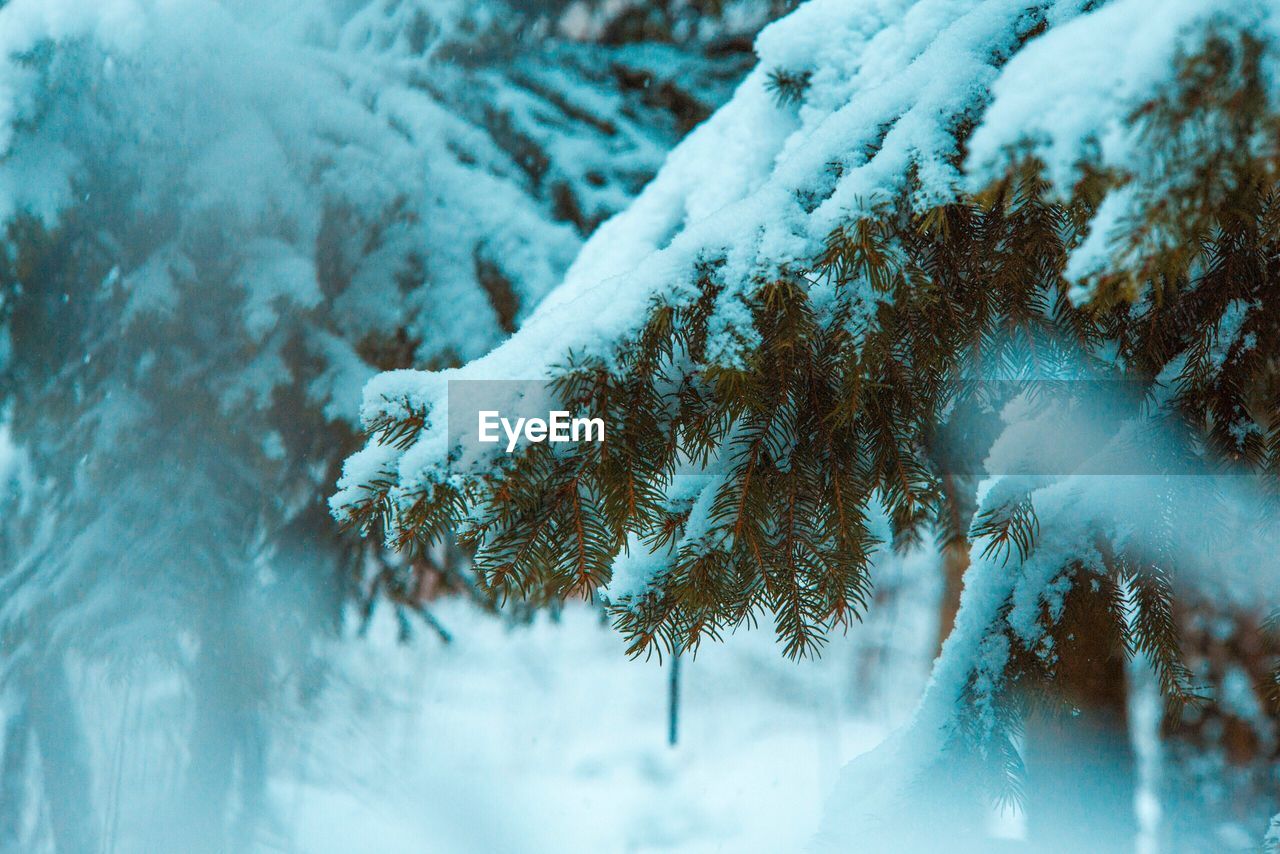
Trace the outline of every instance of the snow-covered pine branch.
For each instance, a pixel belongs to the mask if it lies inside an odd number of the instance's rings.
[[[1265,2],[1240,2],[1225,8],[1192,2],[1162,3],[1159,16],[1142,0],[1107,3],[921,2],[884,5],[846,0],[807,3],[759,36],[760,63],[732,100],[672,153],[657,177],[633,204],[590,239],[563,281],[516,337],[454,372],[388,372],[365,388],[364,420],[412,407],[442,408],[449,379],[553,377],[569,353],[612,366],[651,316],[654,301],[683,306],[700,296],[700,269],[714,265],[717,287],[710,357],[719,364],[736,365],[755,340],[741,308],[755,289],[782,275],[815,271],[827,242],[844,228],[889,210],[916,215],[999,188],[1017,166],[1032,158],[1046,181],[1045,196],[1091,203],[1070,251],[1070,281],[1080,302],[1104,276],[1142,279],[1142,262],[1165,257],[1177,235],[1166,220],[1174,202],[1191,202],[1188,165],[1222,166],[1237,137],[1192,133],[1227,118],[1223,102],[1188,103],[1187,75],[1212,71],[1213,51],[1226,52],[1219,86],[1249,85],[1263,102],[1253,105],[1255,120],[1269,117],[1276,16]],[[353,459],[333,504],[339,513],[361,504],[366,477],[390,465],[400,502],[441,473],[447,455],[442,418],[436,418],[412,450],[391,460],[375,449]],[[808,72],[803,103],[778,105],[769,75],[778,68]],[[1194,146],[1159,141],[1161,108],[1176,109],[1180,103],[1190,114],[1177,116]],[[1273,154],[1261,120],[1246,140],[1248,158],[1260,164]],[[870,288],[863,274],[857,299],[866,315],[886,296]],[[1117,225],[1150,216],[1149,229],[1117,235]],[[1257,51],[1254,79],[1239,78],[1252,51]],[[1122,238],[1133,234],[1147,242],[1132,249]]]
[[[373,430],[366,448],[350,458],[331,504],[337,517],[369,529],[385,521],[392,542],[435,537],[459,524],[486,581],[504,591],[584,592],[583,579],[606,586],[633,651],[686,647],[771,612],[788,653],[806,655],[863,606],[873,574],[875,540],[865,519],[883,503],[899,538],[911,538],[949,509],[931,439],[975,380],[1084,378],[1123,381],[1138,390],[1115,427],[1171,420],[1181,425],[1169,455],[1143,458],[1147,475],[1245,470],[1274,487],[1280,424],[1274,354],[1280,351],[1280,309],[1270,260],[1280,246],[1275,176],[1280,165],[1280,14],[1271,2],[1065,2],[812,0],[758,36],[759,64],[730,101],[672,152],[656,178],[626,211],[603,225],[521,331],[487,355],[453,371],[384,373],[365,386],[363,419]],[[1031,494],[1030,507],[1066,502],[1038,519],[1042,542],[1025,542],[1015,563],[1026,578],[1014,585],[993,554],[981,555],[920,724],[935,748],[954,725],[979,733],[974,749],[1011,767],[992,722],[952,710],[963,690],[965,712],[1007,702],[1000,685],[1066,662],[994,656],[995,646],[1051,634],[1061,613],[1051,601],[1077,590],[1118,645],[1149,652],[1168,691],[1185,688],[1169,621],[1166,564],[1125,558],[1120,522],[1149,499],[1095,491],[1083,499],[1068,482]],[[517,459],[453,446],[446,427],[449,381],[555,378],[568,399],[609,419],[612,443],[555,453],[538,446]],[[598,522],[573,567],[559,561],[584,513]],[[1025,632],[1004,622],[1025,612]],[[1081,586],[1091,571],[1108,582]],[[998,713],[1006,732],[1016,714]]]

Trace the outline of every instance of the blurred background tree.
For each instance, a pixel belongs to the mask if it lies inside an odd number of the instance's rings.
[[[639,29],[629,5],[384,2],[367,3],[147,2],[119,11],[91,2],[17,2],[0,7],[6,81],[14,94],[4,122],[4,413],[11,460],[0,575],[0,665],[7,698],[0,817],[4,850],[98,851],[113,843],[124,810],[134,850],[240,850],[274,833],[266,784],[280,711],[323,690],[326,668],[315,644],[381,607],[395,608],[404,634],[441,629],[427,610],[431,597],[459,593],[483,600],[449,548],[408,558],[338,531],[322,499],[356,440],[359,387],[378,370],[448,366],[481,354],[511,332],[562,274],[585,236],[639,191],[677,140],[723,101],[750,64],[750,38],[777,8],[736,3],[728,16],[665,5]],[[120,709],[118,756],[150,757],[114,770],[84,719],[103,706]]]

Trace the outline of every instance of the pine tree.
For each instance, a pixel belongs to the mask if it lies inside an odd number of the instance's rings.
[[[675,139],[725,98],[742,65],[742,54],[719,43],[714,22],[659,45],[601,41],[607,14],[576,36],[560,25],[564,9],[418,2],[226,4],[202,0],[115,7],[84,0],[0,3],[6,86],[2,205],[5,422],[24,469],[0,527],[0,682],[8,693],[0,784],[0,847],[30,850],[50,837],[59,851],[98,850],[100,834],[114,833],[139,849],[240,849],[273,832],[267,789],[274,715],[324,682],[315,642],[338,634],[346,612],[392,606],[409,632],[433,625],[419,593],[426,582],[482,598],[447,554],[402,556],[336,531],[320,496],[356,440],[358,387],[378,370],[448,366],[479,355],[516,327],[567,266],[584,236],[646,183]],[[121,803],[112,769],[93,764],[104,726],[79,676],[100,671],[124,725],[131,702],[177,708],[165,748],[156,733],[130,733],[130,756],[157,749],[145,784],[173,803]],[[33,780],[43,780],[43,805],[27,804]],[[49,822],[29,833],[27,818],[44,810]],[[178,684],[157,700],[142,688]]]
[[[1035,803],[1055,790],[1095,808],[1109,800],[1118,825],[1133,824],[1125,799],[1100,791],[1096,764],[1068,790],[1042,781],[1071,756],[1017,749],[1027,720],[1088,740],[1125,744],[1123,662],[1135,654],[1149,664],[1172,707],[1215,701],[1182,656],[1178,604],[1211,584],[1225,585],[1254,614],[1275,598],[1269,554],[1277,455],[1277,209],[1276,14],[1272,4],[919,2],[905,6],[814,0],[759,36],[760,63],[732,100],[680,146],[633,206],[590,239],[564,281],[510,341],[457,371],[382,375],[365,389],[366,448],[349,460],[332,505],[340,518],[397,546],[425,547],[455,531],[473,549],[480,582],[498,595],[543,601],[603,595],[634,654],[685,650],[770,615],[785,655],[808,656],[864,611],[874,582],[876,541],[867,519],[882,505],[901,544],[932,535],[973,544],[956,622],[910,730],[849,771],[830,833],[928,834],[935,823],[916,813],[901,826],[885,818],[907,793],[945,815],[971,792],[1018,799],[1026,781],[1033,826],[1048,814]],[[605,418],[607,442],[567,446],[532,444],[511,456],[460,451],[443,419],[450,381],[544,378],[567,409]],[[969,449],[1001,467],[981,496],[957,495],[937,439],[968,408],[1012,419],[995,441]],[[1048,845],[1080,843],[1107,824],[1042,828]]]

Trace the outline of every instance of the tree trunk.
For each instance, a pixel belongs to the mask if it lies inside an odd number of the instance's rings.
[[[1059,660],[1050,691],[1062,707],[1030,714],[1026,728],[1024,756],[1027,768],[1027,805],[1029,838],[1037,852],[1132,852],[1137,830],[1135,810],[1136,766],[1128,731],[1125,661],[1115,626],[1098,603],[1087,578],[1079,578],[1066,599],[1063,616],[1054,637]]]
[[[55,849],[62,854],[80,854],[99,850],[94,818],[89,747],[67,678],[64,655],[52,651],[37,665],[26,671],[30,724],[38,745],[45,797]]]
[[[265,735],[261,720],[261,706],[268,686],[266,658],[247,635],[250,630],[236,619],[239,609],[230,609],[210,618],[191,680],[195,712],[189,744],[190,755],[177,814],[179,827],[175,829],[184,851],[216,853],[245,850],[256,830],[266,792]]]
[[[24,845],[23,832],[27,812],[31,778],[32,735],[27,705],[24,698],[19,698],[13,703],[16,707],[5,723],[3,741],[3,759],[0,763],[0,852],[16,852],[25,850],[30,846]]]
[[[942,575],[942,589],[939,601],[939,617],[936,650],[940,652],[942,646],[951,632],[959,606],[963,585],[964,574],[970,565],[968,541],[955,544],[947,544],[941,551]]]
[[[1161,726],[1164,743],[1162,851],[1189,852],[1234,847],[1252,847],[1266,831],[1269,817],[1276,811],[1280,779],[1280,722],[1264,691],[1273,654],[1256,615],[1225,611],[1206,602],[1183,604],[1178,613],[1184,656],[1207,700],[1204,704],[1168,709]]]
[[[940,652],[942,646],[952,630],[962,594],[965,573],[970,565],[968,532],[976,512],[975,494],[977,483],[974,477],[947,473],[940,478],[947,500],[947,517],[942,520],[943,540],[941,551],[942,588],[939,603],[939,614],[936,652]]]

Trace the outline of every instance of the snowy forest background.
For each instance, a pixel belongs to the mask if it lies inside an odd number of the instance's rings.
[[[710,357],[733,364],[750,324],[726,295],[813,249],[799,235],[900,190],[920,207],[999,173],[1004,152],[1028,145],[1043,157],[1049,185],[1081,186],[1080,162],[1128,178],[1079,224],[1066,279],[1077,302],[1118,287],[1107,232],[1136,218],[1142,189],[1180,200],[1168,163],[1224,161],[1217,139],[1264,159],[1280,137],[1240,140],[1216,118],[1215,77],[1195,78],[1190,130],[1121,126],[1214,38],[1251,33],[1262,80],[1243,90],[1277,116],[1280,16],[1268,2],[900,0],[612,0],[0,0],[0,324],[0,500],[0,851],[626,851],[987,850],[1245,851],[1280,845],[1280,735],[1274,703],[1275,493],[1243,475],[1186,477],[1168,503],[1169,477],[1057,479],[1042,455],[1137,429],[1045,410],[1022,415],[994,446],[1005,478],[957,474],[977,527],[897,515],[893,495],[866,506],[873,582],[857,620],[825,635],[820,655],[792,655],[770,613],[686,655],[629,656],[623,611],[664,571],[635,541],[588,597],[503,596],[451,538],[411,551],[348,522],[375,474],[404,483],[430,468],[432,448],[400,458],[363,434],[388,402],[440,393],[420,372],[462,368],[470,378],[540,379],[566,352],[604,351],[642,317],[648,298],[697,265],[723,270]],[[1029,638],[1042,611],[1057,619],[1072,587],[1049,561],[1117,529],[1190,579],[1151,595],[1170,599],[1182,657],[1174,663],[1146,625],[1099,692],[1122,738],[1081,743],[1060,719],[1009,723],[1008,789],[970,803],[926,791],[938,738],[1003,661],[989,625]],[[1260,359],[1273,374],[1280,340],[1266,295],[1213,308],[1207,345],[1150,372],[1175,388],[1184,376]],[[1278,473],[1280,426],[1248,411],[1258,429],[1220,418],[1219,430]],[[1015,531],[999,551],[978,507],[1035,507],[1039,552]],[[1138,603],[1152,576],[1126,570],[1117,595]],[[696,519],[701,500],[672,487],[664,498]],[[1205,695],[1193,704],[1169,702],[1169,684]],[[1156,303],[1133,285],[1133,318]],[[1163,453],[1167,436],[1142,433],[1141,447]],[[1132,623],[1158,612],[1119,605]],[[1027,642],[1050,659],[1054,636]],[[1129,254],[1161,242],[1145,231]]]

